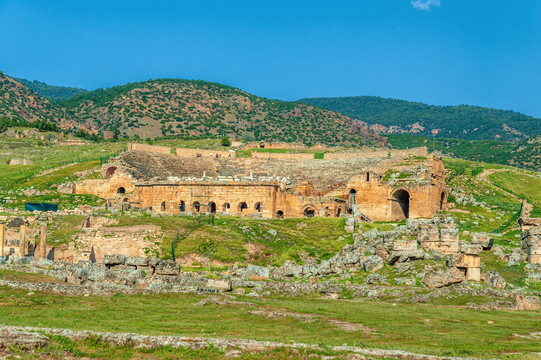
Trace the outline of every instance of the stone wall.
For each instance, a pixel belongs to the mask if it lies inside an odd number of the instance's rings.
[[[182,157],[235,157],[235,152],[231,150],[231,151],[210,150],[202,149],[177,148],[176,148],[176,155]]]
[[[312,153],[272,153],[256,152],[252,152],[251,155],[252,158],[275,159],[303,159],[310,160],[315,158],[315,155]]]
[[[345,159],[368,158],[374,158],[397,157],[403,157],[411,155],[416,156],[428,157],[428,152],[426,147],[418,147],[416,148],[402,150],[392,149],[370,149],[358,152],[330,152],[324,154],[324,159]]]
[[[120,197],[125,200],[135,189],[133,177],[129,174],[117,171],[109,178],[107,179],[93,179],[81,181],[75,184],[75,193],[80,194],[92,194],[105,199],[116,197]]]
[[[527,254],[529,263],[536,264],[541,262],[541,219],[525,219],[523,218],[519,221],[522,229],[521,234],[521,249]]]
[[[134,143],[128,143],[128,150],[142,151],[159,153],[166,154],[171,154],[171,148],[163,146],[150,145],[146,144]]]

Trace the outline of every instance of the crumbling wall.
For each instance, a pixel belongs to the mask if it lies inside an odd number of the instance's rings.
[[[176,148],[176,155],[182,157],[235,157],[235,152],[231,150],[231,151],[214,150],[200,149],[178,148]]]
[[[310,160],[315,158],[315,155],[311,153],[276,153],[256,152],[252,152],[251,155],[252,158],[275,159],[303,159]]]
[[[166,154],[171,154],[171,148],[169,147],[152,145],[135,143],[128,143],[128,150],[144,151],[151,152]]]
[[[330,152],[324,154],[324,159],[345,159],[368,158],[374,158],[397,157],[403,157],[411,155],[416,156],[421,156],[425,157],[429,155],[426,147],[416,147],[418,148],[406,149],[402,150],[392,149],[368,149],[363,151],[355,152]]]

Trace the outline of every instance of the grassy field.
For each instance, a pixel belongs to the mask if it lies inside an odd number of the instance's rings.
[[[508,170],[506,171],[500,171],[492,173],[489,177],[491,181],[504,189],[525,199],[534,206],[531,217],[541,217],[541,175],[530,172],[519,172]]]
[[[403,350],[437,355],[490,357],[523,359],[524,355],[515,354],[539,351],[539,339],[513,336],[517,334],[526,336],[533,332],[541,331],[540,312],[480,311],[454,305],[425,304],[421,305],[376,301],[323,300],[315,295],[301,298],[276,296],[265,299],[256,299],[240,296],[226,305],[210,303],[203,305],[198,303],[206,297],[199,295],[116,295],[112,297],[58,296],[46,293],[29,294],[25,291],[3,288],[0,294],[0,317],[5,325],[64,328],[68,329],[119,332],[133,332],[152,335],[166,334],[192,336],[238,338],[275,341],[287,343],[292,341],[324,345],[347,345]],[[341,326],[333,325],[333,319],[350,324],[362,325],[365,330],[348,331]],[[312,316],[309,322],[301,316],[287,315],[270,318],[267,312],[284,311]]]

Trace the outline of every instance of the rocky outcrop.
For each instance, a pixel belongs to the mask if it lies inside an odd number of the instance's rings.
[[[463,273],[455,267],[450,268],[441,270],[426,274],[422,282],[427,286],[431,288],[438,288],[451,285],[457,283],[462,282],[465,278]]]
[[[494,288],[499,289],[504,289],[506,286],[506,282],[505,280],[498,272],[494,271],[488,271],[485,276],[485,280],[488,285]]]
[[[517,310],[537,310],[541,309],[541,298],[537,296],[527,296],[520,294],[515,297],[513,304],[513,308]]]

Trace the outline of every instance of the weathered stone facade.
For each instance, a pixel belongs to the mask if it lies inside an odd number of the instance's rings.
[[[88,180],[76,184],[75,193],[89,193],[108,199],[108,206],[120,209],[150,209],[156,212],[170,214],[218,213],[269,218],[285,218],[318,216],[329,217],[347,214],[360,218],[377,221],[399,220],[404,218],[429,217],[446,208],[448,190],[445,184],[445,172],[442,160],[435,157],[424,158],[408,157],[406,151],[395,157],[389,157],[387,153],[382,158],[358,158],[350,154],[345,159],[332,160],[304,158],[304,154],[298,158],[285,154],[284,158],[275,157],[237,158],[228,153],[211,156],[193,156],[191,150],[176,149],[176,156],[168,153],[167,148],[159,147],[156,152],[133,150],[126,152],[103,167],[104,179]],[[190,155],[178,156],[183,153]]]
[[[526,253],[528,257],[528,261],[533,264],[536,263],[541,263],[541,218],[522,218],[518,220],[521,227],[521,249]]]

